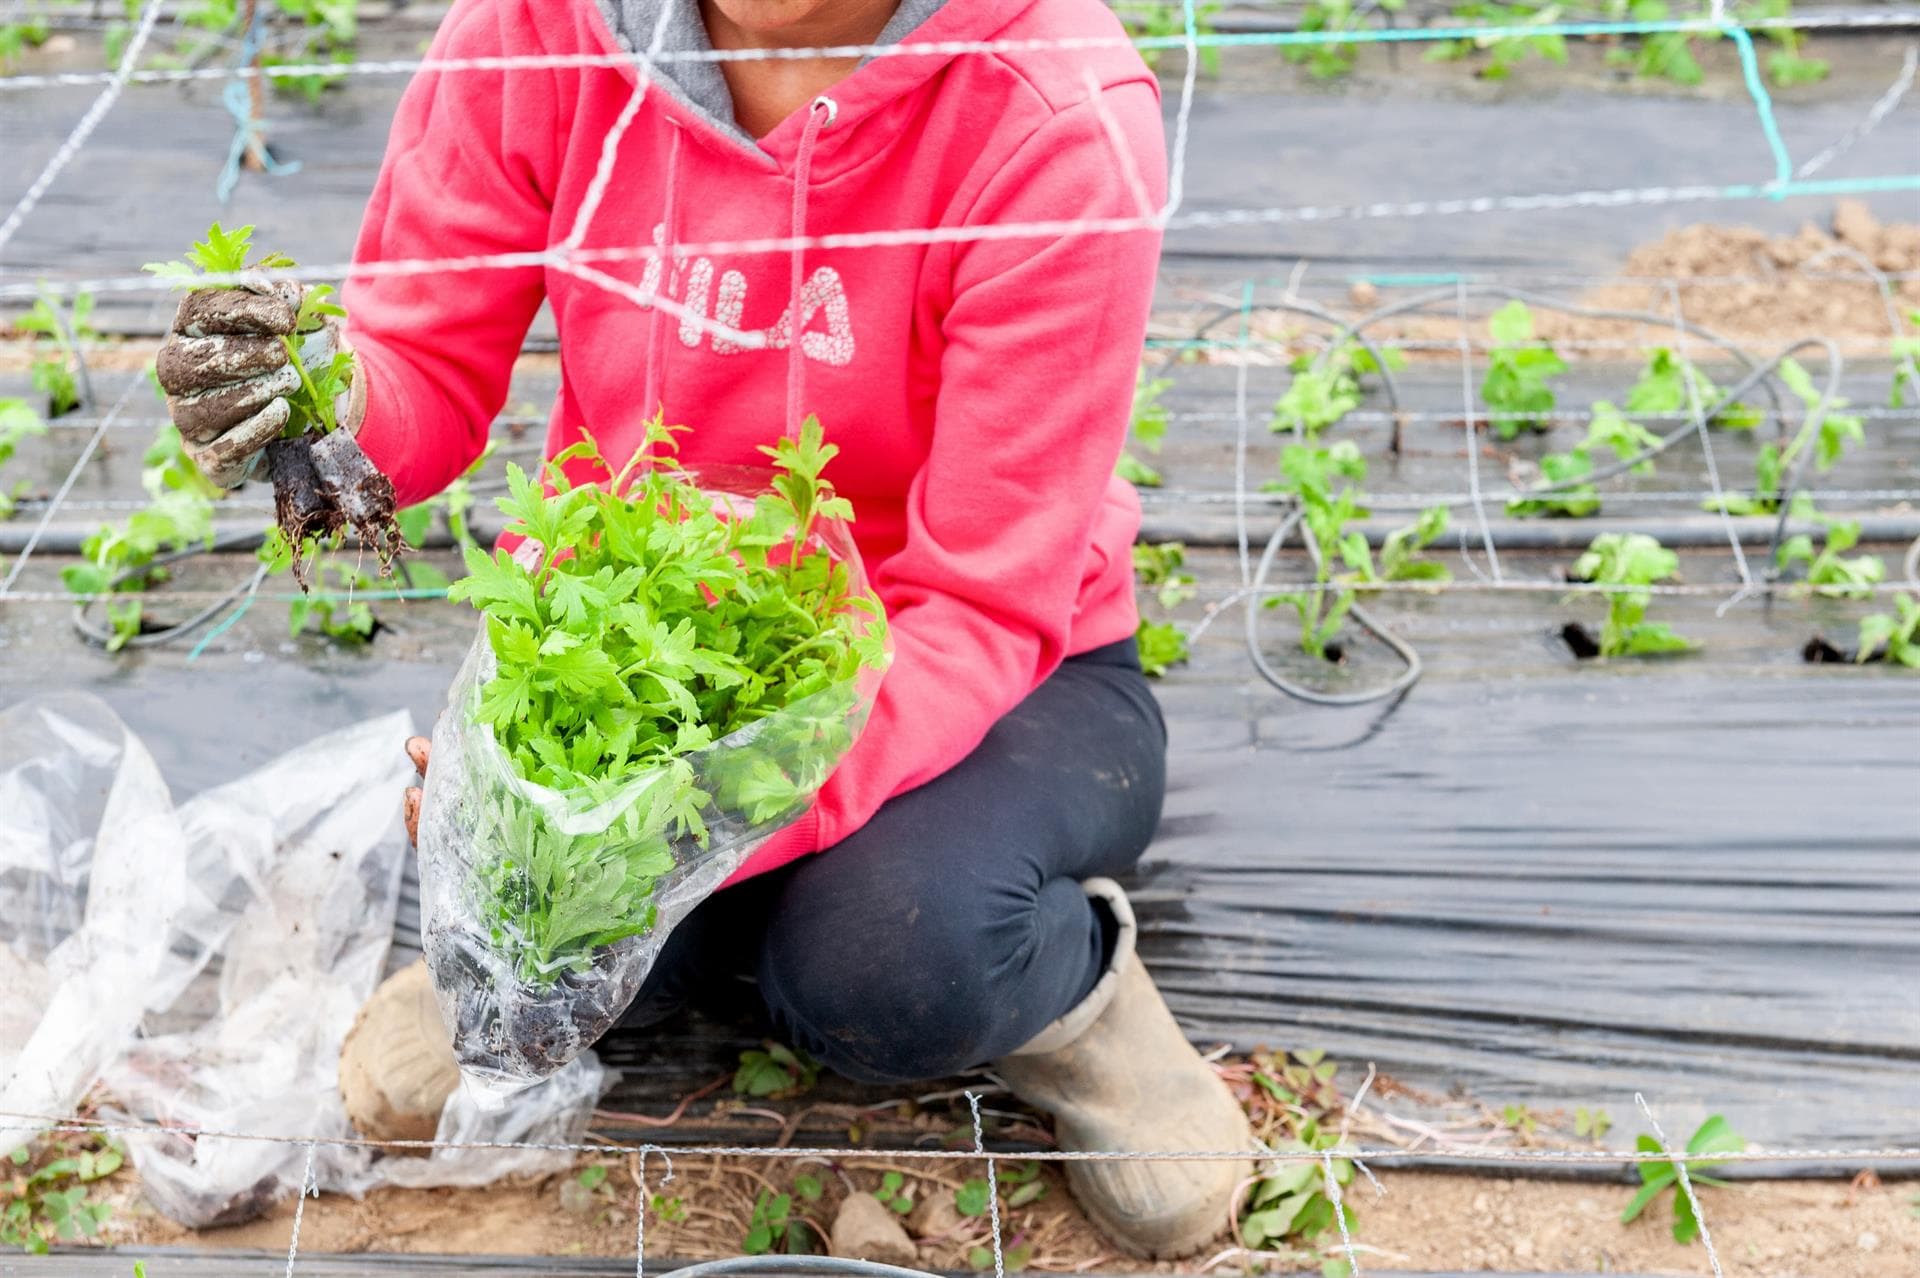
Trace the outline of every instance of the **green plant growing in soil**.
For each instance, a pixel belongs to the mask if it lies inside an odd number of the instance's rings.
[[[1041,1165],[1036,1161],[1000,1165],[996,1169],[996,1180],[1003,1204],[1006,1208],[1016,1210],[1038,1201],[1045,1196],[1048,1187],[1041,1175]],[[991,1207],[991,1189],[986,1179],[972,1178],[963,1183],[954,1193],[954,1206],[959,1214],[970,1219],[989,1217]]]
[[[82,544],[82,562],[63,567],[60,574],[67,589],[76,594],[129,596],[108,601],[107,615],[113,633],[107,649],[115,652],[142,629],[143,606],[138,594],[167,579],[167,567],[153,563],[160,555],[212,544],[214,500],[220,491],[207,481],[189,457],[174,426],[163,424],[144,455],[141,480],[149,503],[118,525],[105,524]]]
[[[1535,34],[1492,35],[1436,42],[1424,55],[1428,61],[1462,60],[1484,52],[1488,57],[1475,73],[1484,80],[1504,80],[1532,54],[1563,66],[1568,58],[1564,36],[1552,31]],[[1550,26],[1562,21],[1562,11],[1556,4],[1539,8],[1478,1],[1454,6],[1450,15],[1457,25],[1507,28]]]
[[[1593,453],[1605,448],[1619,460],[1630,458],[1660,443],[1658,436],[1625,416],[1608,400],[1594,403],[1586,438],[1567,453],[1548,453],[1540,459],[1542,478],[1547,485],[1566,483],[1571,486],[1537,496],[1514,499],[1507,503],[1507,513],[1514,516],[1545,515],[1584,519],[1596,513],[1602,508],[1597,488],[1592,483],[1572,483],[1594,473]],[[1651,474],[1654,467],[1650,460],[1632,466],[1633,475]]]
[[[1920,396],[1920,337],[1901,334],[1891,341],[1890,356],[1894,363],[1894,373],[1890,386],[1888,403],[1891,408],[1902,408],[1908,405],[1909,396]],[[1920,326],[1920,308],[1908,312],[1906,318],[1908,324]]]
[[[1653,32],[1640,36],[1636,43],[1615,48],[1606,55],[1607,64],[1628,70],[1635,78],[1659,78],[1690,87],[1702,84],[1705,75],[1696,55],[1694,40],[1708,41],[1722,38],[1718,30]],[[1671,9],[1664,0],[1612,0],[1610,7],[1612,20],[1627,20],[1638,23],[1659,23],[1671,20]]]
[[[792,1195],[762,1189],[757,1197],[747,1230],[741,1242],[741,1250],[748,1255],[765,1255],[778,1251],[788,1255],[813,1254],[816,1227],[803,1216],[796,1216],[793,1211]]]
[[[1281,46],[1287,62],[1304,65],[1309,75],[1318,79],[1335,79],[1350,73],[1357,62],[1357,43],[1350,41],[1289,44]],[[1298,20],[1297,30],[1303,33],[1341,34],[1360,30],[1363,20],[1353,0],[1309,0]],[[1395,13],[1403,7],[1403,0],[1380,0],[1375,7],[1384,12]]]
[[[1768,75],[1776,86],[1787,88],[1823,81],[1830,73],[1830,64],[1825,60],[1807,56],[1802,52],[1805,41],[1804,33],[1790,26],[1775,25],[1762,28],[1762,34],[1777,46],[1765,59]],[[1741,17],[1748,22],[1790,18],[1793,0],[1749,0],[1742,7]]]
[[[1567,371],[1567,364],[1546,342],[1535,340],[1532,314],[1526,304],[1515,298],[1493,313],[1488,324],[1493,346],[1489,354],[1489,366],[1480,389],[1481,399],[1489,410],[1492,429],[1499,440],[1514,440],[1523,429],[1540,431],[1551,427],[1546,418],[1557,402],[1548,380]]]
[[[1870,613],[1861,619],[1855,661],[1861,663],[1878,659],[1912,669],[1920,669],[1920,603],[1905,592],[1894,594],[1895,613]]]
[[[1158,402],[1161,396],[1174,385],[1171,380],[1162,378],[1148,379],[1144,366],[1138,371],[1131,411],[1130,438],[1148,453],[1157,456],[1163,447],[1169,419],[1166,407]],[[1156,468],[1139,458],[1129,449],[1124,449],[1116,466],[1116,474],[1138,487],[1159,487],[1164,480]]]
[[[530,800],[511,790],[476,795],[492,827],[521,834],[479,869],[484,909],[523,981],[545,987],[564,970],[584,971],[596,950],[651,929],[654,882],[677,864],[674,850],[706,847],[710,817],[719,813],[755,826],[784,822],[799,813],[851,742],[856,677],[886,665],[885,623],[877,600],[854,590],[850,571],[814,538],[818,521],[853,514],[822,472],[836,454],[815,418],[770,449],[776,476],[747,512],[718,502],[689,475],[670,468],[676,431],[656,417],[632,460],[616,473],[589,435],[546,465],[546,488],[515,465],[507,467],[506,534],[535,542],[524,562],[504,551],[467,551],[468,574],[447,591],[480,609],[497,667],[466,714],[489,730],[518,778],[588,803],[621,796],[620,816],[601,834],[567,835],[539,820]],[[753,748],[715,752],[699,780],[688,756],[764,720]],[[604,484],[577,486],[564,469],[573,461],[609,476]]]
[[[345,315],[329,286],[319,285],[302,289],[291,333],[280,336],[293,367],[300,371],[301,387],[287,398],[291,411],[281,435],[266,448],[267,469],[275,492],[276,521],[288,545],[303,551],[311,538],[321,543],[350,526],[363,545],[374,550],[383,574],[406,543],[396,522],[396,503],[392,483],[372,466],[350,432],[339,429],[334,404],[348,392],[354,372],[352,355],[336,349],[310,365],[306,350],[308,340]],[[209,309],[212,304],[198,301],[212,291],[240,288],[220,278],[209,284],[204,276],[230,277],[248,270],[284,270],[296,265],[290,257],[276,252],[254,257],[251,225],[228,232],[216,221],[182,260],[149,264],[143,269],[190,292],[182,308]],[[304,554],[296,554],[289,565],[303,591],[308,586]]]
[[[47,425],[25,400],[17,398],[0,398],[0,467],[4,467],[14,456],[20,444],[27,438],[45,436]],[[21,480],[9,485],[0,485],[0,520],[10,519],[16,511],[18,500],[24,497],[29,488],[27,481]]]
[[[1281,479],[1268,483],[1267,490],[1293,493],[1300,506],[1302,527],[1317,548],[1314,588],[1273,594],[1263,606],[1292,605],[1300,621],[1300,646],[1307,655],[1322,659],[1363,588],[1391,581],[1445,581],[1450,575],[1443,565],[1421,558],[1419,552],[1447,531],[1449,515],[1443,506],[1422,511],[1413,525],[1387,536],[1378,566],[1364,533],[1347,525],[1367,515],[1364,492],[1355,485],[1366,477],[1367,465],[1355,444],[1344,439],[1331,445],[1292,444],[1283,449],[1280,460]]]
[[[275,0],[274,7],[284,20],[268,23],[269,43],[260,56],[262,67],[352,62],[357,38],[357,0]],[[181,26],[206,35],[185,35],[175,44],[174,57],[181,63],[191,65],[226,46],[240,43],[247,35],[242,0],[200,0],[180,12]],[[296,92],[316,104],[326,87],[339,81],[344,73],[317,73],[271,77],[270,83],[283,92]]]
[[[1179,0],[1116,0],[1114,8],[1129,36],[1138,39],[1184,38],[1187,30],[1185,7]],[[1224,6],[1218,0],[1203,0],[1194,4],[1194,27],[1196,36],[1212,35],[1215,30],[1212,20]],[[1209,45],[1199,48],[1200,70],[1208,76],[1218,76],[1220,67],[1218,46]],[[1158,69],[1167,49],[1158,46],[1139,49],[1139,53],[1149,68]]]
[[[1789,357],[1778,364],[1778,376],[1806,408],[1805,420],[1784,449],[1772,442],[1761,445],[1755,460],[1755,485],[1752,494],[1728,494],[1706,500],[1703,505],[1707,510],[1738,515],[1775,514],[1779,509],[1783,485],[1793,474],[1802,456],[1812,448],[1814,469],[1825,474],[1837,464],[1850,444],[1864,441],[1864,423],[1861,416],[1839,412],[1851,404],[1849,400],[1836,394],[1822,406],[1820,392],[1803,366]]]
[[[80,356],[74,343],[97,339],[99,335],[90,322],[95,302],[89,293],[77,293],[63,311],[58,299],[43,294],[28,313],[14,322],[17,329],[34,335],[30,375],[32,386],[47,397],[49,418],[58,418],[80,406],[80,392],[76,372]]]
[[[1287,390],[1275,404],[1269,425],[1274,432],[1293,432],[1312,440],[1360,405],[1363,391],[1362,377],[1384,371],[1396,371],[1405,366],[1405,357],[1398,349],[1383,348],[1379,361],[1364,345],[1350,339],[1319,358],[1307,352],[1295,357],[1290,364],[1293,377]]]
[[[1876,555],[1847,556],[1846,552],[1857,546],[1861,535],[1860,523],[1821,515],[1803,495],[1794,502],[1795,513],[1818,523],[1823,531],[1818,549],[1811,534],[1795,534],[1779,545],[1776,562],[1783,572],[1801,566],[1804,570],[1804,587],[1813,593],[1830,598],[1866,598],[1885,577],[1885,563]]]
[[[1698,366],[1668,348],[1661,347],[1650,350],[1646,365],[1624,399],[1625,412],[1637,415],[1672,415],[1690,413],[1697,404],[1701,411],[1709,410],[1722,398],[1723,392]],[[1709,424],[1727,429],[1754,429],[1765,417],[1758,408],[1736,401],[1728,404],[1709,420]],[[1693,391],[1688,390],[1688,379],[1693,382]]]
[[[1605,657],[1650,655],[1685,651],[1695,646],[1664,624],[1645,620],[1652,594],[1644,588],[1676,576],[1679,557],[1652,537],[1637,533],[1606,533],[1597,537],[1574,564],[1573,575],[1580,580],[1615,588],[1606,593],[1607,611],[1599,642],[1599,655]]]
[[[31,48],[39,48],[52,34],[46,19],[37,17],[27,20],[0,23],[0,71],[11,71],[23,50]]]
[[[1680,1185],[1674,1159],[1645,1160],[1637,1164],[1643,1185],[1621,1214],[1621,1223],[1630,1223],[1663,1194],[1672,1193],[1674,1220],[1672,1233],[1676,1243],[1689,1244],[1700,1234],[1700,1224],[1691,1198]],[[1740,1152],[1746,1148],[1746,1140],[1736,1133],[1724,1117],[1716,1114],[1705,1120],[1689,1139],[1684,1153],[1695,1156]],[[1686,1160],[1687,1179],[1695,1189],[1722,1186],[1727,1182],[1701,1174],[1704,1170],[1721,1165],[1720,1161],[1691,1157]],[[1646,1153],[1664,1153],[1661,1141],[1644,1133],[1636,1139],[1636,1149]]]
[[[820,1066],[806,1052],[768,1039],[761,1048],[742,1051],[732,1082],[734,1094],[756,1098],[783,1099],[801,1094],[811,1089],[817,1081]]]
[[[1521,1136],[1530,1137],[1537,1133],[1539,1122],[1538,1117],[1529,1106],[1522,1103],[1503,1106],[1500,1120],[1510,1129]]]
[[[1194,577],[1184,569],[1184,544],[1177,542],[1143,543],[1133,547],[1133,565],[1139,585],[1154,592],[1154,600],[1161,609],[1170,611],[1193,596]],[[1136,641],[1143,672],[1152,677],[1159,677],[1174,665],[1185,662],[1189,656],[1187,637],[1182,629],[1170,621],[1143,618],[1136,632]]]
[[[39,1255],[47,1254],[53,1244],[96,1238],[110,1213],[110,1205],[93,1197],[96,1185],[118,1171],[124,1162],[123,1150],[108,1137],[89,1135],[82,1140],[66,1141],[50,1138],[42,1142],[38,1153],[26,1145],[13,1150],[0,1167],[0,1245]]]
[[[897,1171],[888,1171],[883,1174],[880,1186],[874,1191],[874,1197],[895,1214],[905,1216],[913,1211],[915,1204],[912,1193],[906,1188],[903,1174]]]
[[[650,1196],[649,1206],[654,1215],[664,1223],[673,1224],[683,1223],[689,1216],[684,1202],[680,1197],[655,1193]]]
[[[1598,1142],[1603,1140],[1612,1126],[1612,1119],[1605,1110],[1580,1107],[1575,1110],[1574,1119],[1574,1131],[1576,1136]]]
[[[1269,1250],[1293,1240],[1311,1244],[1341,1224],[1328,1190],[1326,1163],[1316,1157],[1274,1162],[1250,1192],[1237,1223],[1244,1245],[1253,1250]],[[1275,1144],[1273,1153],[1316,1154],[1339,1147],[1339,1132],[1326,1129],[1318,1119],[1307,1119],[1300,1126],[1297,1137]],[[1331,1159],[1332,1179],[1343,1189],[1352,1182],[1356,1169],[1348,1159]],[[1350,1235],[1358,1230],[1358,1219],[1344,1200],[1338,1210]]]

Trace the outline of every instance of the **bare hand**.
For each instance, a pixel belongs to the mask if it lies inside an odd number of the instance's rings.
[[[410,843],[417,848],[418,836],[418,824],[423,796],[423,787],[413,786],[406,789],[403,796],[403,816]],[[407,739],[405,748],[420,777],[424,780],[429,761],[431,743],[429,738],[422,736],[414,736]]]

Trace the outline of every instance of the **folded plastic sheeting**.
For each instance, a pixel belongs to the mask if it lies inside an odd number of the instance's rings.
[[[380,1157],[365,1147],[327,1142],[352,1135],[336,1090],[338,1049],[357,1009],[378,982],[387,955],[405,853],[396,798],[412,773],[399,747],[412,725],[400,712],[320,737],[259,770],[176,807],[148,752],[103,703],[81,694],[27,701],[0,713],[0,1125],[0,1150],[30,1139],[37,1124],[3,1115],[67,1115],[98,1084],[127,1121],[178,1129],[127,1140],[150,1200],[167,1215],[193,1227],[244,1220],[300,1186],[311,1153],[316,1186],[356,1193],[379,1183],[472,1184],[565,1161],[549,1151],[436,1151],[430,1158]],[[602,1069],[588,1056],[502,1112],[480,1116],[459,1096],[442,1116],[441,1137],[466,1142],[576,1142],[602,1087]]]

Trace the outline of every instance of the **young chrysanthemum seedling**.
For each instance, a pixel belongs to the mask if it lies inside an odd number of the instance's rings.
[[[148,264],[144,269],[189,291],[174,322],[174,330],[191,338],[227,335],[218,317],[228,309],[219,296],[226,291],[265,287],[294,313],[289,324],[282,318],[263,327],[282,342],[301,383],[287,398],[289,413],[279,435],[266,448],[267,471],[275,491],[276,524],[293,553],[290,564],[303,590],[307,585],[305,562],[310,549],[350,527],[364,545],[374,550],[385,572],[405,544],[397,523],[394,486],[370,462],[350,431],[341,429],[336,406],[349,392],[355,373],[354,359],[333,341],[336,323],[346,317],[330,286],[298,287],[236,284],[231,278],[252,270],[284,270],[297,264],[285,254],[269,253],[252,260],[252,226],[227,231],[216,221],[183,260]],[[263,325],[256,320],[248,332],[260,332]]]
[[[1603,657],[1652,655],[1686,651],[1695,646],[1663,623],[1646,621],[1652,592],[1642,589],[1675,577],[1679,558],[1653,538],[1640,533],[1600,534],[1574,565],[1573,576],[1579,580],[1613,588],[1606,593],[1607,613],[1597,646],[1591,654]],[[1579,628],[1569,626],[1568,641],[1582,651],[1572,632]]]

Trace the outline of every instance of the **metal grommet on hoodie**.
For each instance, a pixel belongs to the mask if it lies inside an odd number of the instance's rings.
[[[831,127],[837,119],[838,107],[836,100],[826,95],[821,95],[816,97],[810,105],[810,111],[824,106],[827,112],[827,116],[822,127]]]

